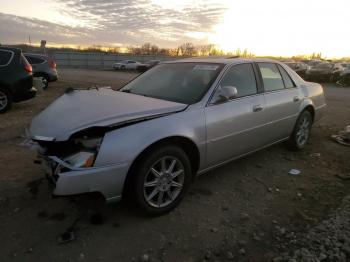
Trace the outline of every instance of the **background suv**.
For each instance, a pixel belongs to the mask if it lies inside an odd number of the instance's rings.
[[[13,102],[18,102],[26,100],[32,98],[36,95],[36,90],[33,85],[32,67],[23,55],[21,50],[16,48],[9,48],[0,46],[0,114],[10,109]]]
[[[34,78],[35,77],[40,77],[42,80],[44,90],[48,87],[49,82],[57,81],[58,77],[58,75],[55,61],[50,57],[46,55],[42,54],[33,54],[25,53],[24,55],[30,64],[32,65]]]

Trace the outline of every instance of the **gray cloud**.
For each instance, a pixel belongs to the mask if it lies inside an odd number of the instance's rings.
[[[1,42],[3,38],[8,41],[24,41],[20,39],[27,39],[29,34],[34,38],[47,40],[56,43],[89,44],[108,44],[112,43],[133,44],[140,44],[146,42],[152,42],[159,45],[170,46],[174,46],[185,41],[191,41],[196,42],[196,40],[185,35],[190,32],[202,32],[206,33],[211,32],[213,26],[219,22],[222,16],[225,11],[225,7],[210,0],[206,0],[200,1],[196,4],[189,4],[180,10],[167,9],[153,3],[149,0],[102,0],[98,1],[94,0],[60,0],[60,11],[64,15],[82,21],[84,27],[77,27],[65,26],[40,20],[15,16],[11,15],[1,14],[0,19],[0,28]]]

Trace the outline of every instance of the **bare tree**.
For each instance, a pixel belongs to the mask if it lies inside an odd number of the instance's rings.
[[[186,42],[188,43],[185,43],[179,46],[180,55],[187,56],[193,56],[197,54],[197,51],[195,47],[192,43]]]

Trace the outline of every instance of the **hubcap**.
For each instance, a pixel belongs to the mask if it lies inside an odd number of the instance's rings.
[[[0,110],[4,109],[7,105],[8,101],[8,99],[6,95],[6,94],[1,91],[0,92]]]
[[[149,205],[159,208],[164,207],[168,205],[174,201],[179,195],[183,188],[184,180],[185,176],[183,164],[176,158],[171,156],[166,156],[156,161],[149,170],[145,178],[144,183],[144,195],[145,199]]]
[[[303,146],[307,141],[309,136],[310,130],[310,120],[305,116],[301,122],[299,126],[298,133],[297,131],[296,136],[297,142],[299,146]]]

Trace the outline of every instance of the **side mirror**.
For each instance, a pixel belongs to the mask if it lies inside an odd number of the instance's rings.
[[[230,100],[236,97],[238,93],[237,88],[233,86],[225,86],[221,87],[221,85],[218,90],[216,92],[213,99],[212,104],[216,104],[225,102]]]

